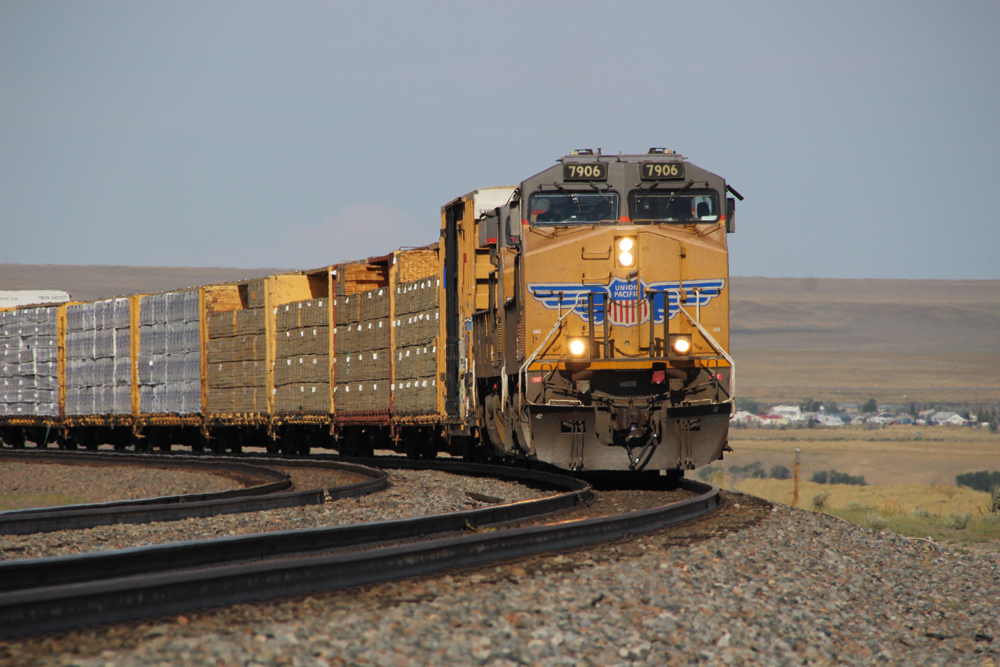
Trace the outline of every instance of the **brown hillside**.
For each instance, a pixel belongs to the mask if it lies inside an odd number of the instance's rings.
[[[808,396],[821,400],[862,401],[870,397],[888,401],[1000,402],[1000,281],[847,280],[843,279],[780,279],[736,277],[732,278],[732,345],[740,380],[739,394],[763,400],[799,400]]]
[[[69,292],[74,299],[86,301],[138,293],[153,293],[209,284],[235,281],[288,271],[284,269],[194,268],[114,266],[0,264],[0,290],[56,289]]]

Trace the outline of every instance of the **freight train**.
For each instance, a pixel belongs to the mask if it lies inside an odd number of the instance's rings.
[[[440,238],[430,245],[304,271],[154,294],[138,294],[93,302],[15,308],[0,312],[0,346],[3,352],[0,439],[9,446],[99,447],[169,450],[175,443],[224,453],[254,446],[292,454],[326,446],[347,455],[368,455],[377,449],[393,449],[414,458],[432,458],[442,451],[472,459],[534,460],[572,471],[640,470],[681,471],[710,463],[728,451],[728,428],[734,400],[735,370],[729,351],[728,233],[735,231],[735,200],[743,198],[722,179],[669,150],[654,148],[645,154],[611,155],[580,149],[516,186],[485,188],[454,199],[442,207]]]

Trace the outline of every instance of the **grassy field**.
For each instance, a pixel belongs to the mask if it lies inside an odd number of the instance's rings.
[[[986,429],[942,426],[926,427],[890,426],[876,431],[853,426],[837,429],[748,429],[731,431],[730,443],[735,451],[714,467],[711,479],[720,486],[791,505],[794,497],[794,480],[742,478],[727,473],[732,466],[743,467],[759,461],[765,472],[779,465],[793,471],[796,447],[800,449],[800,483],[798,507],[831,513],[847,520],[876,529],[887,528],[900,534],[965,545],[976,545],[1000,552],[1000,515],[992,512],[992,495],[955,486],[955,475],[982,470],[1000,470],[1000,438]],[[866,486],[819,484],[810,481],[814,472],[831,470],[865,477]]]
[[[810,479],[814,471],[834,469],[854,475],[864,475],[868,484],[887,485],[913,484],[924,485],[954,485],[956,475],[979,470],[1000,470],[1000,437],[983,428],[940,426],[927,427],[893,426],[871,430],[857,426],[839,428],[791,429],[733,429],[730,433],[730,445],[735,451],[726,455],[724,466],[743,465],[759,460],[767,471],[777,465],[793,466],[796,447],[800,449],[800,462],[803,479]]]

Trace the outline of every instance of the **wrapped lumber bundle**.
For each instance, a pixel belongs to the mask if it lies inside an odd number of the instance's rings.
[[[372,411],[385,411],[389,410],[390,388],[390,294],[388,288],[380,287],[350,295],[338,294],[337,303],[336,354],[334,364],[336,376],[335,403],[337,410],[347,412]]]
[[[330,400],[329,299],[317,298],[284,304],[276,309],[276,330],[274,372],[274,410],[279,413],[289,413],[294,412],[327,414],[330,410]]]
[[[437,409],[437,342],[440,324],[440,313],[438,299],[440,280],[437,276],[430,276],[421,279],[397,284],[393,325],[395,330],[394,375],[392,386],[394,392],[393,411],[400,415],[414,415],[434,413]]]
[[[96,302],[70,305],[66,309],[65,357],[65,411],[67,415],[88,415],[131,414],[131,302],[127,297]]]
[[[0,373],[3,379],[0,389],[0,415],[20,415],[57,416],[59,412],[58,397],[57,307],[39,307],[0,312]]]
[[[140,298],[139,313],[139,349],[137,361],[140,407],[140,413],[163,413],[192,414],[201,412],[201,379],[200,308],[199,292],[195,290],[144,296]]]
[[[266,381],[266,311],[261,307],[211,313],[207,316],[208,341],[206,346],[207,362],[207,412],[216,414],[237,413],[259,413],[267,411]],[[254,304],[258,302],[252,299],[249,303]]]

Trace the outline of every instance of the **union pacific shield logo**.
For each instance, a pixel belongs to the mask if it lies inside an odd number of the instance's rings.
[[[606,314],[610,325],[628,327],[648,322],[651,314],[655,323],[662,323],[666,311],[668,319],[673,319],[679,311],[678,301],[682,292],[685,296],[684,304],[686,308],[704,307],[720,294],[726,283],[726,279],[706,279],[686,281],[671,281],[648,283],[641,281],[628,281],[615,276],[607,285],[586,285],[579,283],[536,283],[527,285],[529,293],[547,309],[565,311],[569,309],[586,322],[589,318],[589,295],[593,294],[594,325],[603,325]]]

